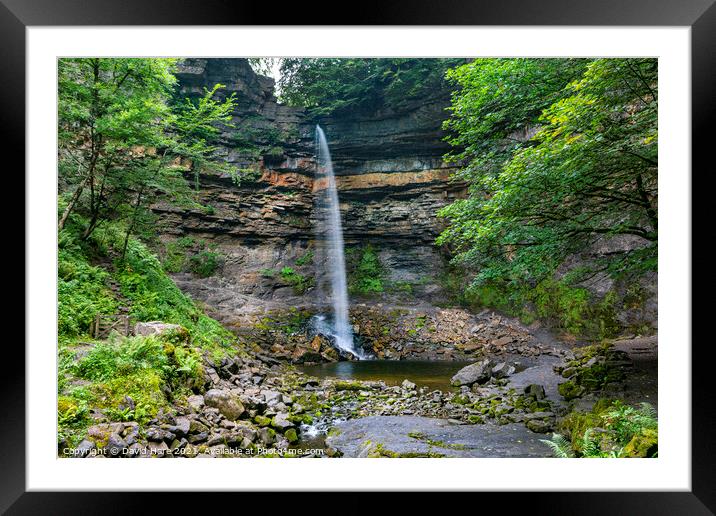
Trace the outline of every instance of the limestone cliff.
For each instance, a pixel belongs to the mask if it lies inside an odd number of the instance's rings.
[[[311,288],[300,295],[276,273],[287,266],[310,278],[313,266],[300,259],[310,253],[313,235],[312,204],[315,123],[301,109],[280,105],[273,94],[273,80],[254,73],[246,59],[190,59],[182,61],[178,74],[181,96],[198,95],[218,82],[225,85],[219,95],[236,94],[237,103],[231,128],[224,128],[219,139],[216,159],[225,160],[248,173],[239,186],[231,178],[200,172],[198,183],[203,208],[186,209],[157,204],[155,211],[160,214],[162,239],[166,242],[185,235],[217,247],[224,260],[216,276],[202,279],[188,273],[174,275],[180,287],[202,302],[225,322],[235,322],[249,310],[312,304]],[[441,128],[449,98],[446,92],[434,92],[430,98],[417,99],[397,112],[389,111],[327,117],[319,121],[327,134],[336,172],[347,250],[371,244],[375,248],[384,267],[387,283],[411,284],[412,298],[431,299],[441,296],[437,278],[446,261],[433,244],[440,229],[435,214],[438,209],[462,193],[462,186],[448,182],[451,170],[441,159],[447,148]]]

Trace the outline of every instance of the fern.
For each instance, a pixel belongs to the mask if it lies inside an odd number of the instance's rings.
[[[573,458],[574,455],[571,449],[571,445],[569,441],[563,436],[555,433],[550,441],[545,439],[539,440],[551,448],[556,458]]]

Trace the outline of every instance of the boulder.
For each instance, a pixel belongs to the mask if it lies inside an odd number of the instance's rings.
[[[193,395],[188,397],[187,398],[187,402],[190,408],[198,413],[204,407],[205,401],[203,395]]]
[[[124,452],[128,448],[127,444],[118,433],[112,433],[109,438],[107,445],[105,449],[110,457],[118,457],[122,456]]]
[[[549,432],[552,428],[552,424],[548,421],[543,420],[539,419],[531,419],[526,422],[526,427],[532,431],[538,433],[545,433]]]
[[[515,372],[515,368],[509,365],[505,362],[500,362],[491,369],[491,375],[496,378],[503,378],[509,376]]]
[[[158,335],[171,331],[182,331],[181,325],[165,323],[160,321],[150,321],[148,322],[140,322],[135,324],[134,329],[134,334],[143,336]]]
[[[489,358],[481,361],[471,364],[459,370],[451,379],[451,385],[456,386],[471,385],[475,383],[487,381],[490,377],[490,363]]]
[[[227,390],[211,389],[205,393],[204,397],[206,405],[209,407],[218,409],[221,414],[228,419],[235,420],[239,418],[246,410],[240,400],[239,396]]]
[[[546,398],[545,390],[543,386],[538,384],[530,384],[525,387],[524,390],[526,396],[534,398],[536,400],[540,400]]]

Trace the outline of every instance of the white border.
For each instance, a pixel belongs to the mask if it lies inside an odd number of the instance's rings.
[[[31,27],[27,29],[27,145],[27,251],[29,270],[27,277],[27,490],[121,490],[349,489],[594,490],[690,490],[690,28],[477,28],[243,28],[231,27],[105,28]],[[661,228],[659,304],[660,347],[659,380],[660,444],[659,459],[641,460],[476,459],[213,460],[98,460],[56,459],[55,410],[56,376],[56,57],[61,56],[330,56],[659,56],[660,73],[660,143],[659,204]]]

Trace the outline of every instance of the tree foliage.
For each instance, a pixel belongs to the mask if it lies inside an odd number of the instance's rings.
[[[103,58],[60,59],[58,66],[59,120],[59,168],[60,190],[67,202],[59,223],[61,230],[72,211],[77,210],[88,216],[88,224],[81,236],[86,240],[103,220],[123,220],[127,228],[124,254],[130,233],[151,220],[151,214],[146,208],[156,194],[161,193],[169,198],[186,200],[190,198],[188,185],[184,177],[185,168],[191,166],[196,173],[204,167],[220,168],[225,166],[210,160],[214,147],[209,143],[219,130],[218,125],[230,123],[235,100],[233,95],[223,101],[214,100],[215,92],[223,86],[218,84],[198,99],[175,99],[176,79],[174,75],[175,59]]]
[[[614,253],[591,268],[622,274],[656,268],[657,241],[657,62],[653,59],[597,59],[586,64],[548,60],[478,60],[449,73],[462,87],[453,97],[452,117],[445,125],[456,133],[450,141],[461,148],[450,157],[465,163],[458,177],[469,182],[469,196],[442,209],[439,214],[450,223],[437,242],[452,245],[458,261],[478,268],[475,284],[493,281],[538,281],[550,275],[569,254],[583,251],[600,239],[620,236],[633,239],[632,249]],[[509,135],[523,127],[534,127],[535,135],[521,140]]]
[[[281,60],[279,85],[281,101],[290,105],[307,107],[314,115],[322,115],[349,110],[372,110],[384,107],[400,108],[409,98],[442,90],[445,86],[444,75],[448,68],[465,60],[459,59],[379,58],[286,58]]]

